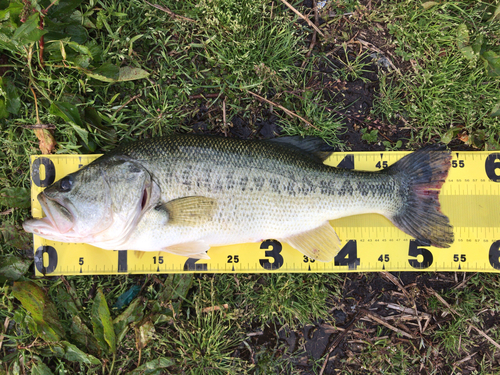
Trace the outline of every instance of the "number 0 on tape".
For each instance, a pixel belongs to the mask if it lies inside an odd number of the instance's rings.
[[[361,271],[409,271],[414,270],[500,272],[500,152],[454,152],[448,178],[441,191],[440,198],[442,210],[449,218],[454,228],[455,241],[450,248],[444,249],[424,246],[392,225],[390,221],[380,215],[370,214],[353,216],[331,221],[344,246],[331,263],[315,262],[284,243],[269,239],[262,242],[211,248],[208,252],[210,260],[198,260],[161,252],[146,252],[140,256],[134,251],[114,251],[104,250],[85,244],[72,244],[49,241],[34,235],[34,256],[37,276],[50,275],[145,273],[173,273],[196,272],[224,273],[271,272],[338,272]],[[31,192],[33,217],[40,218],[43,212],[36,198],[39,193],[55,181],[89,163],[100,155],[53,155],[31,157]],[[354,152],[332,154],[325,163],[329,165],[362,170],[379,170],[393,164],[408,152]]]

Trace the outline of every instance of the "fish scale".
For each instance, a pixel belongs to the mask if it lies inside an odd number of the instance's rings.
[[[116,151],[141,161],[142,165],[157,178],[162,193],[161,200],[166,202],[184,196],[203,196],[216,199],[219,208],[212,221],[196,226],[186,226],[167,229],[157,215],[144,218],[131,240],[132,248],[146,241],[151,232],[155,233],[155,242],[164,243],[171,241],[193,241],[201,238],[214,246],[246,242],[254,242],[266,238],[286,238],[292,234],[310,230],[319,226],[327,220],[360,213],[395,211],[402,197],[393,196],[396,183],[392,177],[385,174],[354,173],[325,166],[307,155],[300,154],[301,160],[284,146],[262,142],[248,141],[244,143],[230,139],[179,136],[156,140],[147,148],[148,142]],[[164,164],[165,160],[169,161],[166,173]]]

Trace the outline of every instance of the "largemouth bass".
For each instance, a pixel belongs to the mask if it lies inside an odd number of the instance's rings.
[[[315,152],[319,143],[314,140],[299,141],[295,138],[281,138],[269,141],[242,140],[192,135],[174,135],[167,137],[144,140],[122,146],[102,156],[83,168],[62,178],[39,194],[38,199],[47,217],[24,222],[24,229],[50,240],[77,243],[87,243],[104,249],[117,250],[164,251],[193,258],[208,258],[206,251],[213,246],[261,241],[270,238],[285,242],[312,259],[328,262],[338,253],[341,243],[329,220],[365,213],[377,213],[385,216],[398,228],[415,238],[437,247],[448,247],[453,241],[453,231],[448,218],[440,210],[438,195],[448,173],[451,157],[450,153],[426,149],[409,154],[393,165],[379,172],[363,172],[334,168],[323,164],[324,154]]]

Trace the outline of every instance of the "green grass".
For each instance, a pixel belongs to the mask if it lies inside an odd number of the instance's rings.
[[[402,1],[387,3],[384,7],[390,17],[395,20],[387,25],[394,38],[395,54],[411,65],[403,75],[392,80],[387,78],[382,80],[380,99],[375,104],[374,113],[395,122],[404,117],[406,125],[418,130],[413,135],[418,140],[441,140],[447,143],[460,132],[465,132],[468,136],[468,144],[481,148],[486,143],[492,148],[498,146],[498,134],[500,130],[500,117],[491,115],[500,101],[499,77],[500,71],[491,72],[484,57],[484,51],[494,51],[498,54],[500,47],[498,43],[500,32],[498,20],[492,19],[494,5],[487,2],[447,2],[425,9],[417,2]]]
[[[278,117],[282,135],[318,135],[335,147],[343,148],[343,92],[330,83],[369,83],[365,73],[372,68],[367,56],[374,52],[348,43],[359,31],[387,30],[386,48],[402,73],[380,71],[371,116],[383,122],[410,128],[410,143],[429,140],[460,143],[458,136],[479,149],[498,147],[500,127],[498,112],[500,91],[495,62],[486,59],[500,52],[500,23],[491,17],[499,1],[440,2],[426,10],[415,1],[390,1],[368,8],[355,1],[330,1],[321,12],[327,37],[308,55],[311,29],[279,2],[220,0],[158,1],[184,20],[140,1],[93,0],[80,3],[68,0],[51,8],[46,25],[44,65],[40,65],[40,45],[29,40],[10,45],[15,31],[21,27],[22,4],[1,19],[0,68],[5,70],[0,86],[0,190],[16,188],[20,199],[1,199],[0,248],[1,261],[32,262],[32,239],[22,231],[21,224],[29,215],[29,155],[41,153],[32,126],[39,122],[51,126],[56,143],[54,153],[89,153],[106,151],[125,141],[192,130],[197,123],[203,123],[214,135],[232,131],[231,120],[237,116],[247,122],[251,137],[259,137],[259,123]],[[381,281],[378,275],[278,274],[186,276],[110,276],[49,278],[23,284],[35,297],[24,301],[12,281],[0,279],[0,374],[110,374],[204,373],[299,374],[319,373],[325,357],[315,361],[307,351],[301,329],[308,324],[336,325],[335,311],[346,314],[345,326],[360,307],[386,312],[377,302],[385,299],[412,308],[411,302],[397,296],[397,289],[372,293],[370,288]],[[429,374],[460,373],[452,364],[477,352],[466,364],[478,374],[493,373],[498,365],[498,349],[469,327],[473,324],[499,343],[500,329],[488,321],[500,315],[500,283],[497,275],[475,274],[459,290],[448,287],[438,291],[454,312],[424,288],[413,291],[419,310],[432,314],[432,322],[420,338],[406,341],[381,325],[359,320],[339,346],[342,351],[334,359],[343,373],[418,374],[423,366]],[[398,149],[403,145],[385,141],[380,134],[361,122],[358,132],[365,142]],[[143,79],[108,81],[120,68],[131,67],[150,74]],[[298,332],[297,349],[292,353],[276,331],[283,327]],[[308,120],[314,128],[268,104],[259,102],[251,92],[262,96]],[[255,344],[262,331],[271,332],[268,342]],[[28,281],[33,272],[23,269],[18,281]],[[121,303],[121,297],[136,290],[130,301]],[[310,12],[297,1],[292,4],[304,13]],[[8,1],[0,1],[0,12],[7,7]],[[319,67],[327,65],[332,70],[325,74]],[[38,36],[37,26],[26,37]],[[48,336],[47,327],[60,327]],[[362,278],[367,285],[352,286]],[[40,1],[42,9],[51,2]],[[39,120],[35,108],[36,95]]]

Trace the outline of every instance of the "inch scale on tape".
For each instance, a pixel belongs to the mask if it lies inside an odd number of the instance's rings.
[[[312,260],[286,244],[270,239],[260,243],[244,244],[212,248],[208,252],[210,260],[197,260],[162,252],[109,251],[82,244],[69,244],[49,241],[34,235],[35,271],[37,276],[48,276],[81,274],[166,273],[200,272],[219,273],[272,272],[410,271],[414,270],[500,272],[500,152],[452,152],[451,170],[440,194],[441,210],[449,217],[454,229],[455,241],[449,249],[441,249],[424,246],[393,226],[385,217],[373,214],[353,216],[331,221],[344,246],[332,262],[324,263]],[[53,155],[31,157],[32,213],[34,217],[42,217],[42,210],[36,198],[39,192],[57,180],[89,163],[100,155]],[[407,152],[353,152],[332,154],[325,163],[337,167],[362,170],[379,170],[387,167],[403,157]]]

